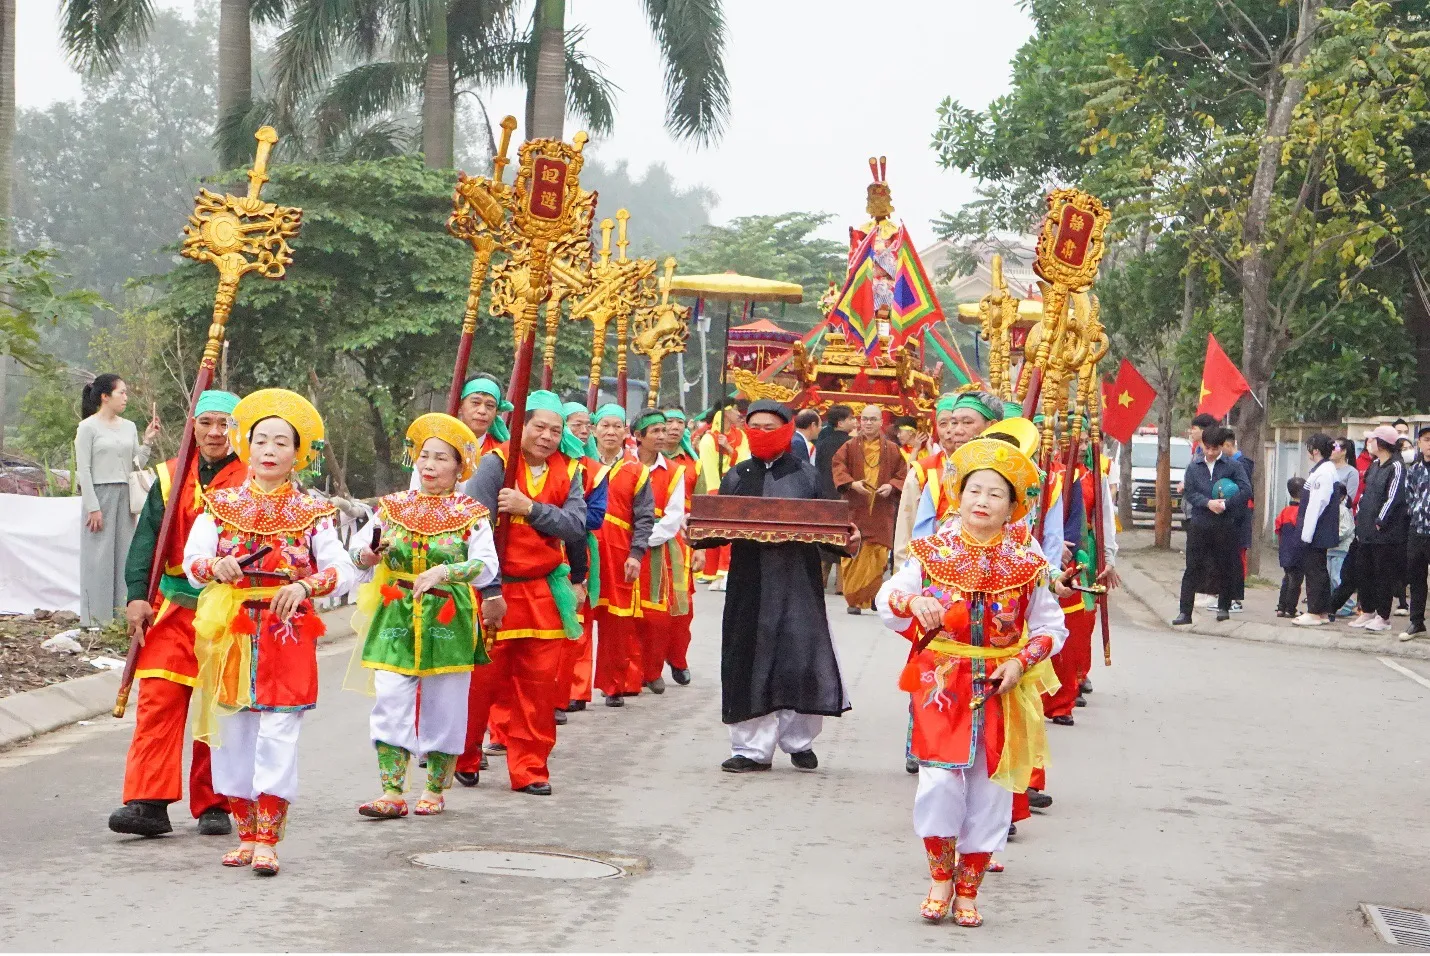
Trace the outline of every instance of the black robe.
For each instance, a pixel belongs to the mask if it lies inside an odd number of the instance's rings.
[[[722,629],[722,721],[732,724],[786,709],[809,715],[839,716],[849,707],[827,620],[820,545],[796,543],[766,544],[737,540],[732,542]],[[769,467],[755,457],[742,462],[724,476],[720,495],[810,499],[823,498],[814,466],[786,452]]]

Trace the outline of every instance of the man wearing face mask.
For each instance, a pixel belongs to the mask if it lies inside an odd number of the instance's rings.
[[[788,753],[796,769],[813,770],[819,765],[812,746],[825,716],[838,717],[850,707],[826,615],[820,564],[821,545],[787,542],[767,544],[741,540],[731,544],[731,561],[722,628],[722,719],[729,727],[732,755],[721,768],[733,773],[770,770],[776,746]],[[747,421],[751,458],[738,464],[723,477],[721,495],[799,499],[821,499],[817,474],[808,461],[789,452],[794,431],[793,412],[775,401],[763,400],[751,404]],[[854,528],[850,551],[858,548],[858,531]]]
[[[151,487],[132,540],[125,568],[128,603],[126,614],[131,640],[141,641],[135,677],[141,681],[133,735],[126,763],[122,808],[112,812],[108,825],[113,832],[150,836],[171,832],[166,805],[182,798],[182,741],[193,687],[198,686],[198,663],[195,657],[193,619],[199,590],[190,585],[180,566],[189,530],[202,509],[204,491],[241,486],[247,471],[232,450],[228,437],[229,417],[239,399],[230,393],[214,390],[202,392],[195,407],[194,440],[198,454],[178,483],[179,509],[165,555],[156,554],[165,505],[175,490],[176,458],[157,466],[158,479]],[[226,800],[213,791],[209,746],[197,740],[193,743],[190,778],[190,808],[203,835],[224,835],[232,832]],[[157,612],[148,602],[148,584],[154,560],[165,561],[160,586],[162,602]]]

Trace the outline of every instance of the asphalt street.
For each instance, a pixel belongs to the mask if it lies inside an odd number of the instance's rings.
[[[771,773],[736,776],[719,772],[729,743],[719,719],[719,594],[699,593],[691,686],[577,714],[560,731],[549,798],[512,793],[498,757],[477,790],[455,789],[445,816],[369,822],[355,814],[357,804],[377,794],[377,773],[366,730],[367,698],[339,689],[352,641],[324,650],[320,707],[304,721],[300,798],[280,850],[284,873],[268,881],[218,865],[230,839],[201,837],[177,805],[175,834],[151,841],[110,834],[104,820],[118,800],[131,722],[102,718],[0,753],[0,861],[7,883],[0,901],[0,948],[7,950],[929,950],[1385,950],[1357,909],[1361,901],[1430,910],[1430,823],[1426,794],[1430,688],[1370,656],[1181,634],[1117,612],[1113,668],[1094,668],[1095,692],[1073,728],[1052,727],[1051,809],[1026,823],[1001,857],[1008,869],[983,883],[981,930],[925,926],[916,914],[928,881],[923,851],[909,823],[915,779],[902,770],[907,701],[895,688],[907,647],[869,615],[849,617],[836,596],[828,604],[855,709],[824,726],[816,773],[795,772],[782,756]],[[578,880],[462,873],[415,866],[416,854],[478,846],[555,849],[613,859],[630,871],[618,879]],[[1399,662],[1429,683],[1430,666]]]

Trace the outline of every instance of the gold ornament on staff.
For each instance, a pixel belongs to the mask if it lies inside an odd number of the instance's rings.
[[[634,336],[631,343],[631,351],[648,357],[650,364],[650,379],[646,406],[654,409],[657,405],[660,391],[663,361],[668,354],[684,352],[689,335],[689,308],[669,303],[670,286],[677,264],[672,256],[664,261],[664,276],[659,284],[661,295],[660,302],[651,308],[637,310],[633,320]]]
[[[502,235],[511,204],[511,189],[502,182],[512,135],[518,125],[514,116],[506,116],[501,123],[502,133],[497,153],[492,159],[492,177],[469,177],[460,171],[453,198],[453,211],[447,222],[447,229],[452,236],[471,245],[473,253],[467,296],[447,410],[448,414],[456,415],[465,381],[480,303],[481,292],[493,254],[502,245]]]
[[[218,361],[225,344],[225,333],[242,276],[255,272],[268,279],[282,279],[293,257],[288,241],[297,235],[301,226],[302,209],[278,206],[260,198],[263,185],[268,181],[267,162],[278,137],[273,127],[265,126],[256,131],[257,146],[254,164],[247,174],[249,185],[246,196],[221,195],[202,188],[185,229],[181,255],[197,261],[213,263],[220,275],[206,343],[190,397],[190,404],[179,446],[174,474],[182,481],[196,454],[193,426],[193,412],[200,394],[211,386]],[[174,494],[167,500],[157,539],[146,593],[151,606],[157,605],[165,561],[175,529],[182,496]],[[113,711],[115,718],[125,714],[143,637],[131,639]]]
[[[1005,401],[1013,398],[1011,378],[1011,334],[1019,315],[1019,300],[1009,294],[1003,272],[1002,255],[994,254],[990,264],[992,290],[980,300],[978,308],[982,337],[989,342],[989,389]]]
[[[652,280],[656,266],[654,259],[626,259],[626,227],[630,213],[621,208],[615,215],[621,227],[616,245],[617,257],[613,259],[611,237],[617,223],[608,217],[601,222],[602,246],[590,270],[587,284],[571,307],[569,316],[573,321],[588,320],[592,323],[592,356],[588,386],[588,406],[594,411],[597,400],[606,345],[606,329],[613,320],[617,322],[618,340],[624,352],[624,342],[620,338],[620,329],[636,309],[653,303],[659,297]],[[618,383],[624,382],[625,359],[618,359]],[[623,402],[622,385],[618,384],[618,401]]]

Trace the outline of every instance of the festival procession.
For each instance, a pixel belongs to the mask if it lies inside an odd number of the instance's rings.
[[[92,369],[71,389],[61,326],[108,304],[59,275],[12,230],[14,322],[0,355],[22,371],[17,447],[58,426],[63,457],[21,467],[6,455],[5,364],[0,375],[0,796],[11,809],[0,843],[24,881],[0,913],[5,950],[910,951],[928,946],[1016,951],[1376,949],[1430,944],[1421,766],[1430,663],[1424,616],[1430,560],[1430,413],[1417,417],[1415,367],[1376,352],[1370,311],[1389,310],[1412,338],[1430,321],[1421,279],[1398,301],[1389,277],[1415,265],[1423,203],[1362,185],[1342,145],[1299,144],[1342,51],[1202,10],[1225,34],[1255,37],[1297,80],[1260,79],[1292,124],[1237,139],[1286,144],[1271,218],[1253,230],[1259,198],[1167,186],[1176,153],[1151,92],[1192,82],[1105,39],[1127,102],[1090,101],[1077,160],[1030,156],[1036,82],[1026,64],[1061,53],[1054,24],[1019,20],[1012,85],[981,113],[944,99],[932,148],[941,168],[974,175],[981,198],[927,221],[896,209],[931,210],[925,157],[871,114],[826,164],[828,214],[709,218],[716,201],[613,163],[612,83],[581,45],[598,12],[555,0],[487,12],[445,3],[446,32],[396,15],[300,1],[252,10],[257,73],[276,93],[242,90],[206,148],[218,156],[167,223],[167,278],[128,281],[135,303],[89,339]],[[87,72],[86,98],[144,81],[125,62],[153,45],[150,81],[169,69],[158,47],[235,14],[179,7],[55,1],[63,51]],[[739,114],[681,47],[704,29],[722,91],[750,12],[647,4],[667,75],[667,135],[707,146]],[[533,77],[524,118],[461,104],[503,42]],[[1398,30],[1393,13],[1302,3],[1300,26],[1370,48]],[[414,156],[341,110],[400,117],[398,99],[441,84],[451,75],[445,133],[416,100]],[[1286,178],[1322,179],[1337,226],[1295,199]],[[1354,374],[1363,359],[1400,390],[1387,409]],[[363,86],[415,49],[401,93]],[[1373,195],[1397,226],[1347,224]],[[1397,126],[1395,156],[1415,179],[1413,131]],[[1177,48],[1211,63],[1226,37]],[[802,175],[766,155],[748,174]],[[1310,356],[1332,334],[1338,370]],[[1315,250],[1336,239],[1337,275]]]

